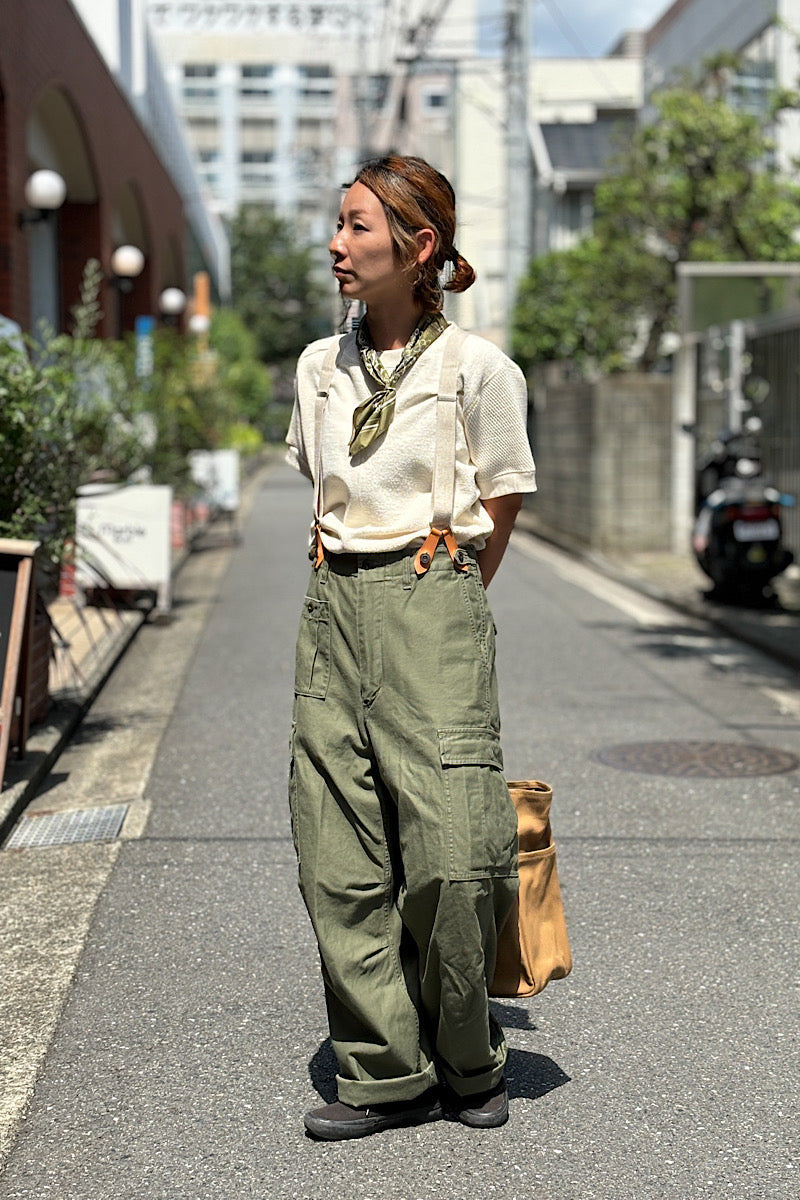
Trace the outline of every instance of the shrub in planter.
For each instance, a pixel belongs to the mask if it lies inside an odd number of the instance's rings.
[[[136,405],[124,367],[113,344],[91,338],[85,305],[74,308],[75,335],[52,335],[28,340],[23,348],[18,343],[0,342],[0,536],[41,541],[39,568],[52,580],[63,557],[65,543],[74,536],[75,499],[78,486],[99,469],[124,478],[144,462],[144,452]],[[93,266],[89,263],[84,285],[84,302],[91,291]]]

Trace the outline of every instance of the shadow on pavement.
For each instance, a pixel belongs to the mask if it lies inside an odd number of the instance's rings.
[[[65,783],[69,778],[69,772],[51,772],[45,779],[40,786],[37,793],[38,797],[44,795]]]
[[[509,1048],[506,1071],[509,1096],[512,1099],[519,1098],[538,1099],[571,1081],[570,1077],[551,1059],[546,1056],[519,1049]]]
[[[495,1002],[490,1002],[490,1011],[495,1018],[503,1028],[511,1028],[532,1031],[537,1027],[532,1023],[528,1008],[508,1003],[499,1004]]]

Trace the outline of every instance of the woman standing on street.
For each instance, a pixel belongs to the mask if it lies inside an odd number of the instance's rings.
[[[290,801],[301,889],[319,945],[331,1037],[339,1065],[337,1102],[305,1114],[306,1128],[329,1141],[364,1136],[383,1128],[434,1121],[447,1113],[471,1127],[500,1126],[508,1117],[504,1034],[489,1012],[487,987],[493,973],[497,933],[516,894],[516,817],[502,774],[493,623],[484,591],[500,563],[524,493],[536,488],[525,424],[526,390],[521,371],[495,346],[445,321],[439,275],[452,263],[448,291],[465,291],[476,276],[455,247],[455,198],[448,180],[421,159],[392,156],[365,164],[345,195],[330,249],[341,296],[367,305],[358,333],[313,342],[299,359],[287,459],[315,483],[315,515],[311,551],[314,562],[297,644]]]

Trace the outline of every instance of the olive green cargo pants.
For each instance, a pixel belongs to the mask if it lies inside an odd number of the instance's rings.
[[[457,571],[441,546],[426,576],[416,578],[411,553],[329,556],[311,577],[297,644],[290,802],[301,889],[319,945],[331,1036],[339,1064],[339,1099],[356,1106],[415,1098],[442,1077],[458,1095],[470,1095],[493,1086],[502,1074],[506,1053],[502,1031],[488,1012],[487,983],[494,969],[496,934],[516,895],[516,816],[503,778],[494,659],[494,628],[472,549],[460,552],[470,562],[467,575]]]

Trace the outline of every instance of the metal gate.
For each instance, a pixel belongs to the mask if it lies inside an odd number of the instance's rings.
[[[737,428],[744,415],[752,413],[762,420],[761,445],[765,476],[780,490],[793,496],[798,503],[783,510],[784,536],[787,546],[800,562],[800,317],[795,315],[733,323],[729,326],[710,330],[701,344],[697,398],[697,442],[699,450],[705,449],[722,428]]]
[[[748,382],[757,392],[760,380],[765,382],[763,401],[758,406],[757,411],[763,422],[762,443],[765,473],[781,491],[791,494],[797,502],[793,508],[784,510],[784,527],[786,543],[800,562],[800,323],[796,315],[781,321],[776,320],[750,323],[746,326],[746,365]]]

